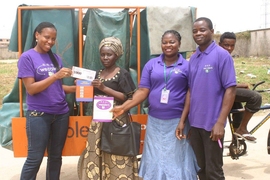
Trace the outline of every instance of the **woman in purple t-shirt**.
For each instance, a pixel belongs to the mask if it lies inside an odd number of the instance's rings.
[[[144,66],[138,90],[134,94],[131,100],[127,100],[123,105],[115,107],[112,111],[116,117],[133,107],[139,104],[148,98],[149,106],[146,134],[145,136],[144,147],[139,169],[139,176],[146,180],[164,180],[179,180],[184,179],[193,180],[197,180],[197,175],[198,167],[194,153],[187,139],[180,141],[177,139],[174,133],[182,113],[186,95],[188,88],[188,61],[183,58],[179,51],[181,43],[181,36],[176,30],[168,30],[163,35],[161,39],[161,48],[163,53],[159,56],[148,61]],[[187,125],[185,131],[189,129]]]
[[[67,93],[75,92],[75,86],[67,86],[62,84],[62,79],[71,76],[71,69],[62,67],[62,63],[60,57],[53,53],[52,53],[51,49],[54,45],[56,40],[57,31],[54,25],[48,22],[41,22],[36,28],[33,35],[33,39],[32,48],[22,54],[18,62],[18,76],[22,81],[26,90],[26,102],[27,106],[26,119],[26,126],[28,142],[28,155],[23,167],[20,180],[35,180],[46,149],[48,155],[46,179],[59,179],[62,162],[62,150],[64,146],[68,129],[69,115],[69,108],[64,96]]]

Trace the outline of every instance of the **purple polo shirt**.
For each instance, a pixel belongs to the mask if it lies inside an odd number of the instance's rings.
[[[181,54],[179,54],[179,57],[176,63],[172,65],[165,68],[166,75],[167,79],[167,89],[170,90],[169,99],[167,104],[161,103],[160,101],[161,97],[161,93],[165,86],[164,65],[163,60],[164,54],[161,54],[160,56],[149,60],[145,65],[143,69],[141,78],[139,86],[141,88],[148,88],[150,91],[148,98],[149,104],[149,110],[148,114],[154,117],[165,120],[175,118],[180,118],[184,106],[185,98],[186,93],[188,88],[188,61],[183,58]]]
[[[207,131],[211,131],[218,118],[220,114],[224,95],[226,89],[232,86],[236,86],[236,82],[234,64],[233,60],[230,54],[225,50],[219,46],[213,41],[203,53],[197,48],[196,52],[191,56],[189,64],[189,85],[191,94],[190,99],[190,108],[189,117],[190,125],[194,127],[205,129]]]
[[[27,92],[26,102],[28,110],[35,110],[47,113],[54,114],[63,114],[69,111],[68,105],[65,99],[65,94],[63,89],[61,80],[57,80],[47,88],[43,91],[34,95],[29,95]],[[56,68],[54,67],[50,58],[47,53],[43,54],[36,52],[33,48],[21,54],[18,63],[18,78],[33,77],[36,82],[43,80],[47,78],[51,75],[56,72]],[[59,56],[55,56],[58,62],[60,67],[63,67]]]

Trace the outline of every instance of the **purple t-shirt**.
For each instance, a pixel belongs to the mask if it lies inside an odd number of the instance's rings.
[[[189,117],[190,125],[194,127],[205,129],[207,131],[211,131],[218,118],[220,114],[224,95],[226,89],[232,86],[236,86],[236,82],[234,65],[233,60],[230,54],[225,50],[219,46],[213,41],[211,45],[203,52],[202,52],[197,48],[196,52],[191,56],[189,66],[189,85],[191,94],[190,99],[190,108]]]
[[[176,63],[169,66],[164,68],[163,58],[164,56],[162,53],[160,56],[149,60],[145,65],[143,69],[141,78],[139,86],[141,88],[148,88],[150,91],[148,98],[149,104],[149,110],[148,114],[152,116],[157,118],[166,120],[168,119],[177,118],[181,116],[184,105],[185,100],[185,96],[188,88],[188,61],[183,58],[181,54],[179,54],[179,58]],[[170,90],[168,102],[169,103],[165,104],[160,102],[161,97],[161,93],[165,86],[165,76],[164,72],[167,72],[166,73],[167,85],[166,89]]]
[[[54,114],[63,114],[69,111],[68,105],[65,99],[65,94],[63,89],[61,80],[57,80],[46,89],[43,91],[34,95],[29,95],[27,92],[26,102],[28,110],[35,110],[47,113]],[[48,53],[43,54],[36,52],[33,48],[21,54],[18,63],[18,78],[33,77],[36,82],[45,79],[56,72],[56,69],[52,63]],[[55,55],[56,58],[60,67],[63,67],[59,56]]]

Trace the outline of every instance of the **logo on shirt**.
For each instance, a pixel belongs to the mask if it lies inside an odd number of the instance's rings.
[[[41,75],[48,75],[50,76],[54,74],[55,71],[56,73],[56,69],[53,65],[53,64],[44,63],[37,68],[37,73]]]
[[[175,74],[182,73],[182,71],[178,68],[174,68],[174,70],[173,70]]]
[[[205,65],[204,68],[203,68],[206,73],[208,73],[214,68],[210,65]]]

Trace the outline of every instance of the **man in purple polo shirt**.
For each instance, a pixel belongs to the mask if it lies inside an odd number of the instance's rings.
[[[193,27],[193,40],[199,45],[195,53],[191,56],[189,66],[189,90],[187,94],[185,106],[182,116],[176,131],[176,135],[178,139],[186,138],[182,132],[187,114],[188,116],[191,127],[190,132],[190,141],[196,156],[200,170],[198,174],[200,180],[224,180],[225,178],[222,166],[223,166],[223,146],[222,146],[227,116],[229,113],[234,102],[236,82],[234,65],[233,60],[228,52],[216,44],[213,40],[214,29],[211,20],[204,17],[202,17],[195,20]]]

